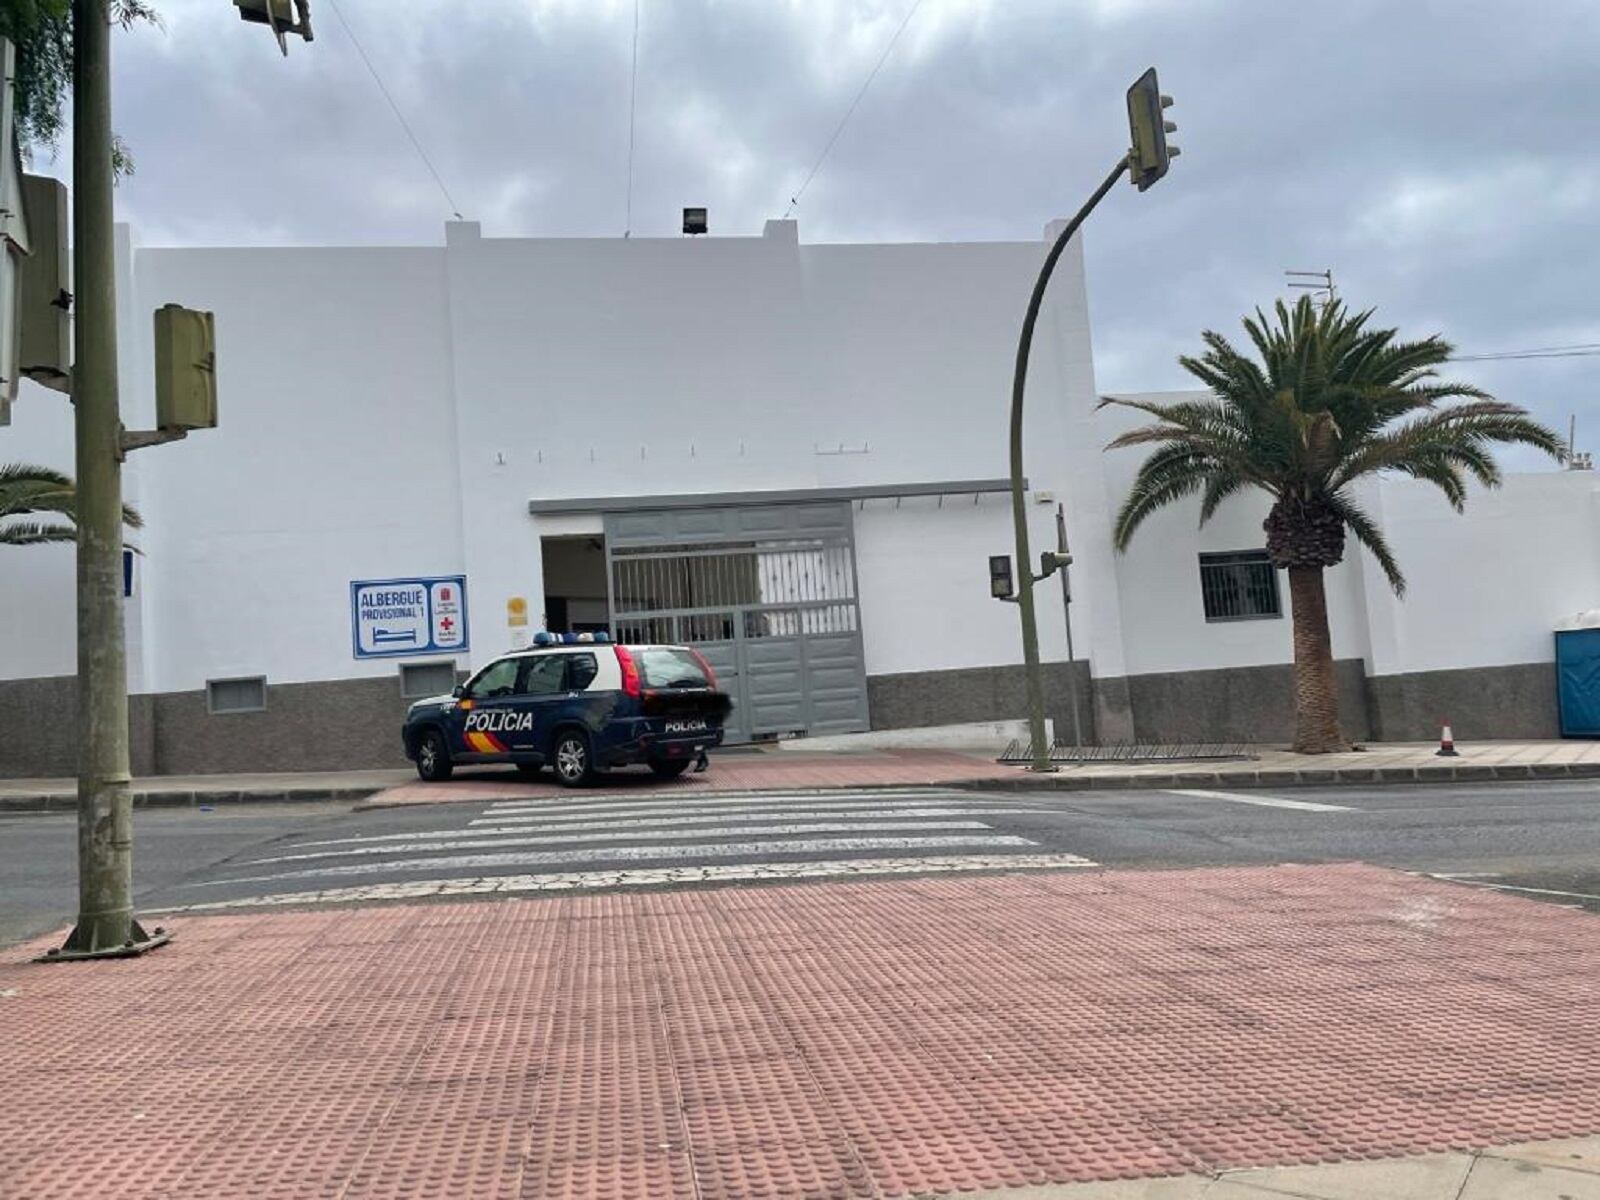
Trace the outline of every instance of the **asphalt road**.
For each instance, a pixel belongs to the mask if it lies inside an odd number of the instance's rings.
[[[1600,784],[1576,782],[1221,792],[1129,791],[1017,794],[918,789],[814,795],[692,796],[675,790],[595,798],[572,792],[497,803],[467,803],[357,813],[331,804],[142,811],[136,818],[138,901],[142,911],[558,892],[578,888],[634,888],[1030,867],[1076,870],[1191,867],[1286,862],[1360,861],[1462,878],[1462,885],[1509,888],[1536,899],[1600,909]],[[56,814],[0,818],[0,944],[55,927],[72,913],[73,818]]]

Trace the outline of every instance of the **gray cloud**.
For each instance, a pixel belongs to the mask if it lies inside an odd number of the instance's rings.
[[[1145,195],[1120,187],[1096,215],[1087,239],[1099,382],[1106,391],[1183,386],[1175,360],[1206,326],[1235,331],[1240,313],[1283,292],[1282,269],[1333,267],[1344,295],[1411,333],[1442,332],[1471,352],[1600,339],[1592,266],[1600,231],[1600,160],[1588,143],[1600,8],[1583,0],[1550,0],[1538,6],[1359,0],[1321,7],[1254,0],[926,1],[797,210],[806,240],[1035,238],[1047,219],[1071,212],[1124,148],[1124,87],[1152,61],[1175,97],[1183,155],[1166,181]],[[438,243],[448,211],[325,0],[314,0],[318,40],[281,58],[263,30],[240,24],[226,0],[164,0],[167,30],[117,35],[117,123],[139,160],[118,201],[147,244]],[[493,235],[616,236],[623,230],[632,3],[622,0],[414,0],[402,6],[339,0],[462,210]],[[714,233],[747,234],[782,212],[910,0],[642,0],[634,233],[672,235],[683,204],[708,204]],[[1572,410],[1600,437],[1595,358],[1461,366],[1459,373],[1562,424]]]

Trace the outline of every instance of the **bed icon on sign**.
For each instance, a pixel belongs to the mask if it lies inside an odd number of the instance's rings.
[[[389,644],[406,643],[415,644],[417,640],[417,631],[413,629],[399,630],[390,630],[375,628],[371,633],[372,641],[376,644]]]

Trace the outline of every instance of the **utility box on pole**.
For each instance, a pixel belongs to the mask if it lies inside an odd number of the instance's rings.
[[[16,139],[14,89],[15,47],[8,39],[0,38],[0,131],[0,244],[4,245],[0,252],[0,427],[10,423],[10,409],[17,395],[20,381],[19,354],[21,305],[20,298],[22,272],[30,252],[31,242],[26,209],[23,198],[20,154]]]
[[[52,177],[27,174],[20,177],[31,239],[31,252],[23,265],[20,294],[20,371],[24,376],[54,390],[70,392],[71,358],[71,302],[68,239],[68,199],[66,186]]]
[[[162,431],[214,428],[217,424],[217,403],[215,373],[214,318],[211,312],[191,310],[175,304],[166,304],[154,313],[157,425]]]

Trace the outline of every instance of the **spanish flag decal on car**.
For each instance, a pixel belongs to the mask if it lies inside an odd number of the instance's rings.
[[[479,753],[506,753],[509,749],[501,740],[492,734],[483,732],[473,731],[465,734],[465,739],[470,749]]]

